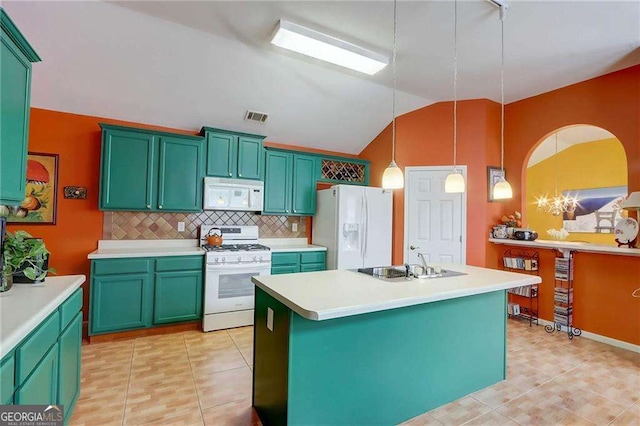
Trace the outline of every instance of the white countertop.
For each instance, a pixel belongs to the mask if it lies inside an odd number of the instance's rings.
[[[281,252],[311,251],[326,251],[327,247],[309,244],[307,238],[273,238],[271,239],[260,239],[259,243],[264,245],[270,248],[272,252],[276,253]]]
[[[442,265],[443,269],[448,269],[469,274],[452,277],[404,281],[388,282],[357,272],[340,270],[253,277],[252,281],[260,288],[303,317],[312,320],[325,320],[439,301],[540,283],[542,278],[537,276],[463,265]]]
[[[192,255],[204,255],[205,253],[199,246],[199,241],[196,239],[181,239],[179,240],[100,240],[98,243],[98,249],[88,254],[88,259],[126,258],[137,257],[185,256]]]
[[[590,252],[606,254],[633,256],[640,256],[640,248],[619,247],[607,245],[591,243],[548,240],[542,240],[538,239],[534,241],[526,241],[510,239],[502,239],[490,238],[489,241],[496,244],[510,245],[519,246],[545,248],[583,252]]]
[[[42,284],[14,284],[9,291],[0,293],[0,358],[7,354],[23,339],[32,331],[78,288],[84,283],[86,279],[84,275],[46,277]]]

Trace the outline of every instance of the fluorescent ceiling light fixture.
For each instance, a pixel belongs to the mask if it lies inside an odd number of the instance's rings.
[[[288,21],[280,20],[275,33],[271,41],[274,45],[341,66],[371,75],[376,73],[389,64],[388,57],[325,34],[293,23]]]

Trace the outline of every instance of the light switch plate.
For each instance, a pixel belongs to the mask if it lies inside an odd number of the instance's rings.
[[[274,325],[274,313],[272,309],[271,308],[267,308],[267,328],[271,331],[273,331]]]
[[[298,228],[298,224],[294,222],[293,224],[292,222],[292,232],[297,232]]]
[[[185,222],[178,222],[177,228],[178,232],[184,232],[185,230]]]

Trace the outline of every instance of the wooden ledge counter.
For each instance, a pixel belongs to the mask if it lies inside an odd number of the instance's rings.
[[[443,265],[443,269],[450,269],[467,275],[433,279],[388,282],[352,271],[329,271],[253,277],[256,286],[254,332],[253,404],[264,424],[396,424],[505,379],[506,373],[506,289],[540,283],[540,277],[462,265]]]

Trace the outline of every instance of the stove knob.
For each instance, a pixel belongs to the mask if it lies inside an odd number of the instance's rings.
[[[263,260],[263,256],[260,256],[259,259],[260,262],[264,261]]]
[[[257,262],[257,256],[253,256],[253,262]]]
[[[217,263],[219,262],[219,258],[217,257],[213,260]]]
[[[227,258],[223,257],[221,259],[222,263],[225,263],[226,259]]]

